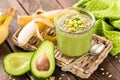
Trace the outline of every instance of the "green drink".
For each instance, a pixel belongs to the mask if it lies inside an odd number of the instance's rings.
[[[69,8],[65,9],[58,14],[55,18],[56,31],[57,35],[57,42],[59,50],[64,54],[68,56],[80,56],[86,53],[89,49],[91,45],[92,35],[92,31],[94,24],[95,20],[93,15],[89,12],[85,10],[78,8]]]

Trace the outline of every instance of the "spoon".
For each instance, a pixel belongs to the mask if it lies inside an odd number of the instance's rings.
[[[100,43],[96,44],[90,48],[90,53],[87,53],[93,55],[95,56],[99,54],[104,50],[105,46],[103,43]],[[62,67],[63,72],[64,71],[66,71],[70,70],[70,68],[76,64],[82,57],[87,56],[85,55],[84,55],[80,58],[79,58],[73,62],[69,64],[64,67]]]
[[[105,46],[103,43],[98,43],[100,44],[96,44],[90,48],[90,54],[93,55],[98,55],[99,54],[104,50]]]

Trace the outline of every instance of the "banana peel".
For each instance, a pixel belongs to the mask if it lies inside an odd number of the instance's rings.
[[[11,21],[15,15],[16,13],[16,8],[15,8],[11,6],[7,8],[6,9],[2,14],[3,15],[0,15],[1,16],[0,19],[0,24],[1,22],[0,29],[0,44],[1,44],[5,41],[9,34],[9,26]]]
[[[29,22],[33,21],[36,23],[34,24],[38,24],[37,25],[36,33],[38,38],[43,41],[45,37],[45,39],[47,39],[54,42],[55,40],[56,42],[56,36],[54,36],[48,35],[47,30],[49,28],[55,29],[53,28],[55,28],[54,23],[54,18],[55,16],[61,9],[57,10],[54,10],[46,12],[40,13],[42,14],[37,14],[36,16],[36,14],[29,16],[18,16],[17,21],[18,25],[20,25],[20,27],[24,28]],[[43,30],[44,33],[43,36],[40,34]],[[44,38],[42,37],[44,36]]]
[[[52,36],[47,33],[47,31],[49,27],[47,26],[46,26],[43,32],[43,34],[44,38],[50,40],[50,41],[54,42],[58,39],[57,38],[56,36]]]
[[[18,24],[22,27],[23,27],[27,24],[35,18],[33,17],[39,16],[37,15],[32,15],[30,16],[18,16],[17,21]],[[57,10],[54,10],[46,12],[41,13],[40,15],[45,17],[49,19],[53,24],[54,22],[54,18],[57,13],[61,11],[61,9]],[[44,24],[38,22],[38,24],[37,22],[38,26],[43,26]]]
[[[47,25],[48,26],[52,28],[54,28],[54,23],[45,16],[44,16],[40,14],[39,15],[35,15],[33,19],[35,23],[39,23],[43,26]]]
[[[3,13],[0,13],[0,25],[3,24],[3,23],[7,17],[7,16],[1,14]]]

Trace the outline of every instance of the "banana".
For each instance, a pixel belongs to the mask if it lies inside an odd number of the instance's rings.
[[[9,7],[5,10],[5,12],[3,13],[4,16],[1,16],[0,20],[1,20],[1,23],[3,23],[0,25],[0,44],[2,44],[6,39],[8,37],[8,34],[9,34],[9,26],[12,19],[12,20],[16,12],[16,9],[14,7],[11,6],[11,7]],[[5,16],[5,17],[4,16]]]
[[[6,15],[2,15],[2,13],[0,13],[0,25],[3,24],[3,23],[7,17]]]
[[[34,17],[38,16],[39,17],[38,15],[33,15],[29,16],[18,16],[17,21],[18,24],[22,27],[23,27],[27,24],[34,19]],[[41,13],[41,14],[39,15],[44,16],[53,22],[54,22],[54,18],[57,13],[61,11],[61,9],[57,10],[54,10],[46,12]],[[42,25],[44,24],[39,24],[39,26]]]

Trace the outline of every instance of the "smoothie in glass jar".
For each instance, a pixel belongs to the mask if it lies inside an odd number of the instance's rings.
[[[62,10],[60,13],[59,12],[55,18],[56,33],[57,35],[57,44],[60,51],[64,54],[68,56],[80,56],[88,52],[90,48],[91,44],[92,36],[93,32],[91,31],[93,31],[93,27],[94,25],[95,19],[92,13],[90,13],[90,12],[80,8],[69,8]]]

